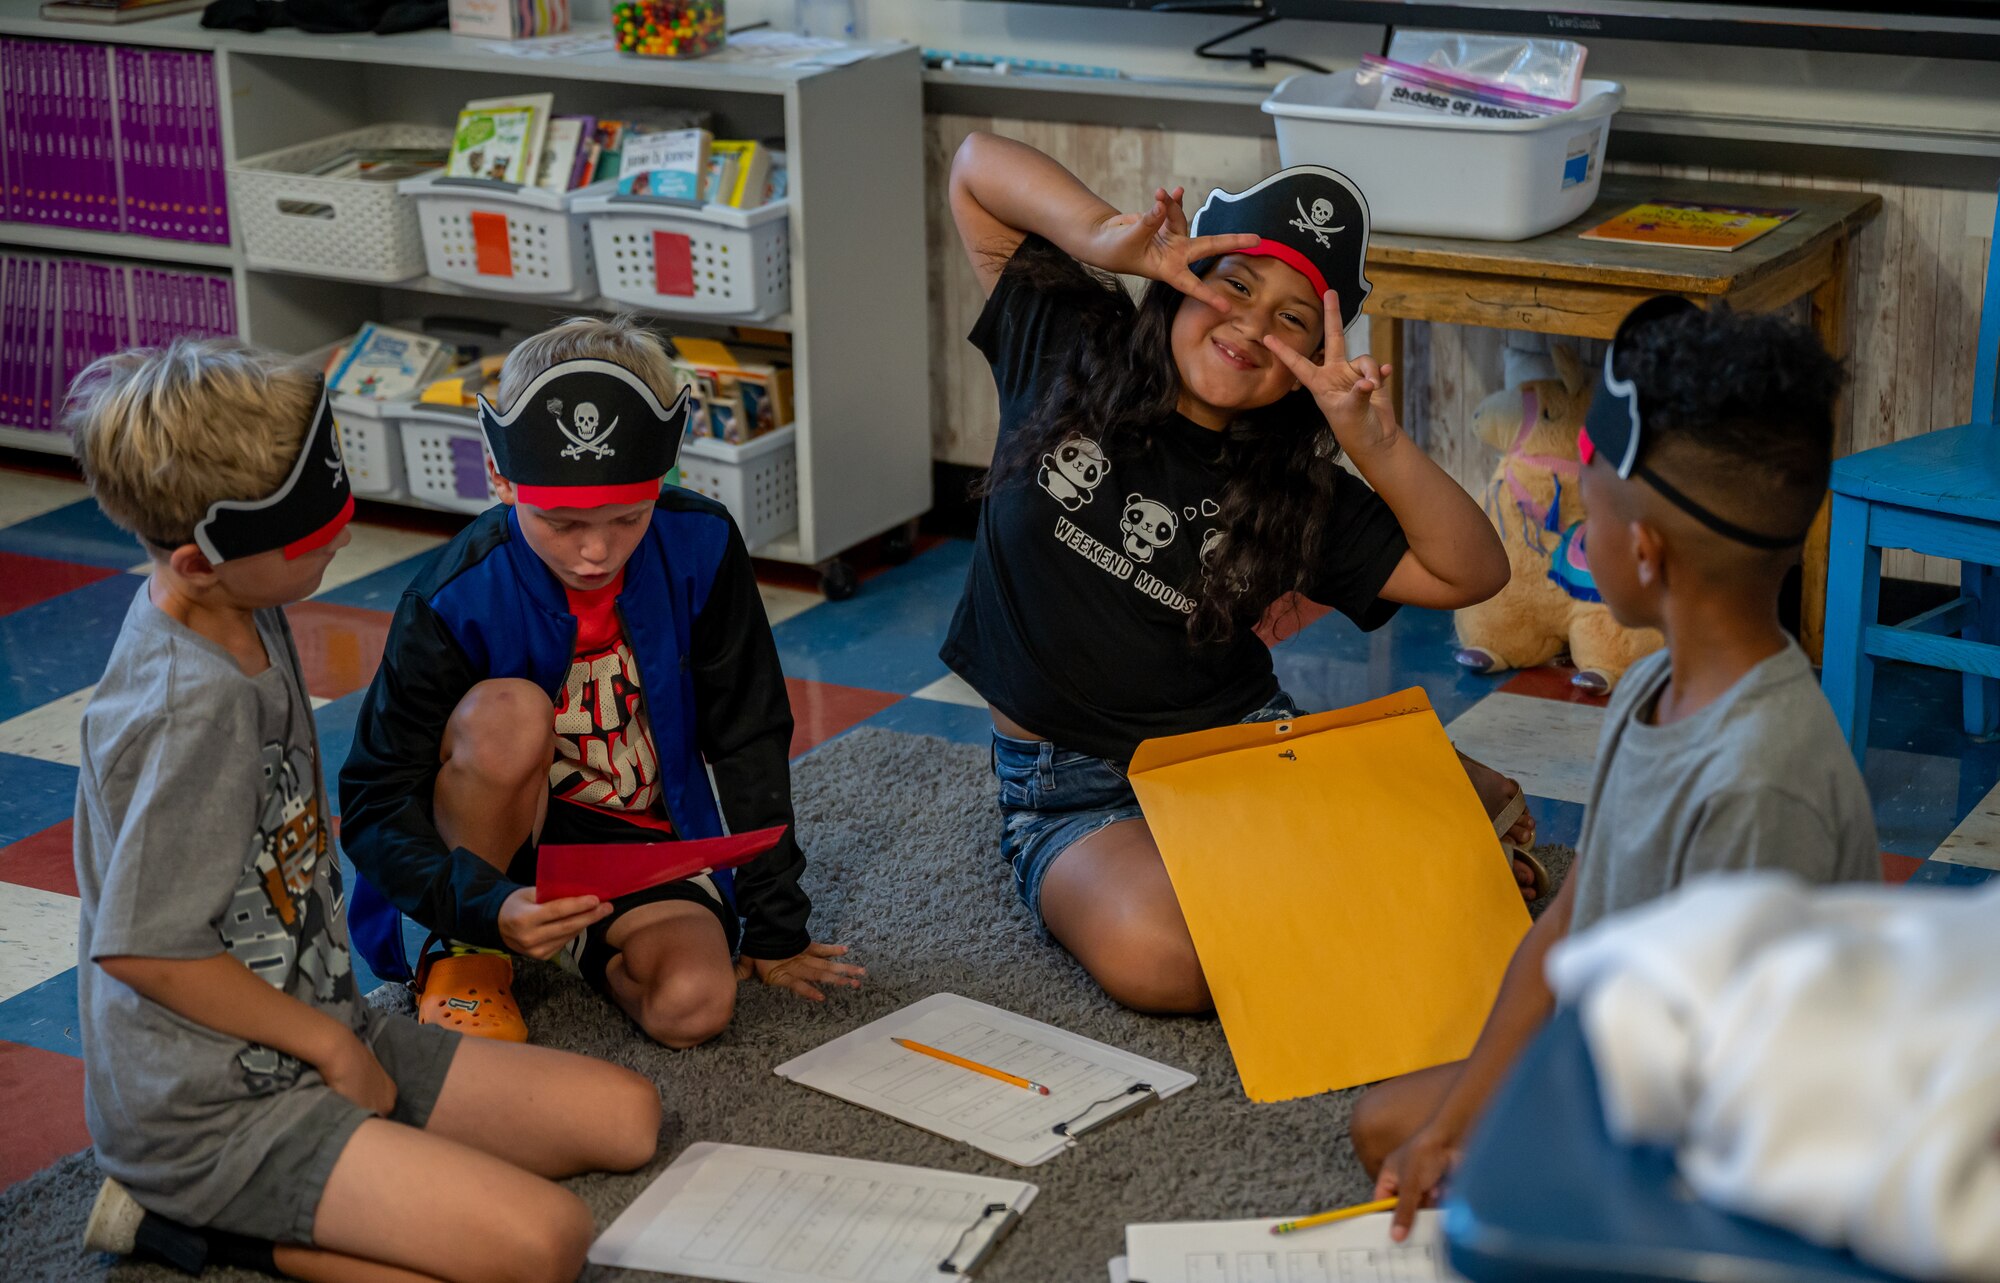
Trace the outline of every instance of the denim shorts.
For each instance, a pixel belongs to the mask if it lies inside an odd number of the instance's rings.
[[[999,804],[1002,817],[1001,854],[1012,866],[1017,894],[1041,925],[1039,902],[1042,883],[1049,869],[1068,847],[1114,823],[1143,817],[1142,812],[1122,764],[1059,747],[1052,742],[1014,738],[993,733],[992,767],[999,784]],[[1266,704],[1241,720],[1245,722],[1272,721],[1302,716],[1302,711],[1282,690]]]

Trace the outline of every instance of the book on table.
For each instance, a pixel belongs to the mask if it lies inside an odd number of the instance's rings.
[[[1790,220],[1799,212],[1796,208],[1773,208],[1661,200],[1641,203],[1579,234],[1580,238],[1724,252],[1731,252],[1754,241]]]

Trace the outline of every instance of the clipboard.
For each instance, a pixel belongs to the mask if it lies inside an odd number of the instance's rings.
[[[950,992],[933,995],[777,1066],[776,1074],[832,1097],[876,1111],[947,1140],[967,1144],[1021,1167],[1039,1166],[1076,1145],[1084,1137],[1115,1120],[1132,1118],[1198,1081],[1191,1073]],[[902,1036],[1050,1086],[1047,1098],[895,1046]]]
[[[1530,919],[1491,824],[1423,690],[1414,688],[1353,707],[1284,721],[1241,724],[1141,743],[1128,771],[1182,908],[1245,1090],[1253,1101],[1280,1101],[1358,1085],[1462,1058],[1470,1052]]]

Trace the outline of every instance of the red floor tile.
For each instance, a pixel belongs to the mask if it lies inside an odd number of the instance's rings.
[[[795,724],[795,730],[790,752],[794,757],[848,729],[903,698],[899,695],[828,683],[786,678]]]
[[[67,819],[38,833],[0,848],[0,881],[74,897],[79,895],[74,869],[72,845],[72,820]]]
[[[1499,688],[1503,692],[1604,708],[1608,703],[1610,697],[1593,695],[1571,684],[1575,669],[1564,666],[1550,665],[1519,671]]]
[[[9,613],[120,573],[118,570],[5,552],[0,552],[0,614]],[[135,547],[133,559],[135,564],[141,557]]]
[[[1897,884],[1905,883],[1926,862],[1921,859],[1883,851],[1880,855],[1883,878],[1886,883]]]
[[[0,1040],[0,1126],[0,1189],[6,1188],[63,1157],[91,1144],[83,1113],[83,1066],[82,1059]]]
[[[332,700],[367,686],[380,663],[392,615],[386,612],[309,600],[286,607],[310,694]]]

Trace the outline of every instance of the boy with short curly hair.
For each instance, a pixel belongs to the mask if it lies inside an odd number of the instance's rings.
[[[1589,566],[1598,589],[1621,625],[1662,629],[1668,645],[1631,668],[1608,707],[1574,872],[1519,947],[1470,1058],[1391,1080],[1370,1090],[1356,1106],[1352,1142],[1383,1196],[1399,1197],[1391,1235],[1402,1238],[1418,1206],[1433,1197],[1465,1137],[1510,1065],[1554,1007],[1542,962],[1557,941],[1610,915],[1657,898],[1697,875],[1747,869],[1784,869],[1814,882],[1880,880],[1879,852],[1868,794],[1806,656],[1779,623],[1779,592],[1827,490],[1841,369],[1808,329],[1775,317],[1701,311],[1672,296],[1647,301],[1626,318],[1606,359],[1580,441]]]
[[[318,1280],[574,1278],[593,1231],[584,1205],[545,1177],[640,1165],[653,1154],[660,1111],[656,1089],[635,1074],[554,1050],[472,1044],[364,1004],[351,969],[342,876],[333,849],[312,710],[283,606],[311,595],[346,535],[354,507],[321,377],[234,344],[182,342],[103,358],[80,375],[65,411],[76,455],[105,514],[139,538],[152,560],[84,716],[74,845],[81,904],[78,981],[88,1123],[106,1182],[86,1241],[105,1250],[149,1249],[184,1266],[234,1262]]]

